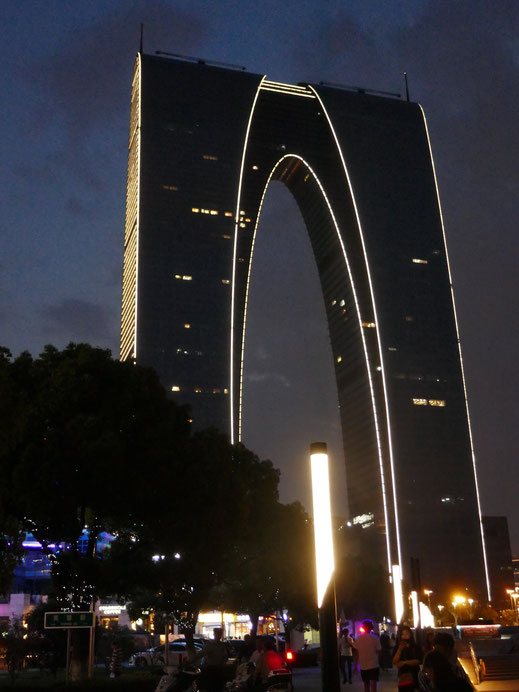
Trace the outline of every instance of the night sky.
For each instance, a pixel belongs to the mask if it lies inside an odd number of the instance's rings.
[[[3,0],[0,49],[2,53],[2,132],[0,271],[0,342],[17,355],[24,349],[36,355],[47,342],[61,347],[70,341],[85,341],[118,351],[128,123],[131,80],[141,23],[145,23],[145,52],[161,50],[239,64],[279,82],[325,81],[402,93],[407,71],[412,99],[421,103],[427,115],[439,182],[452,269],[484,513],[508,515],[514,551],[519,552],[517,397],[519,378],[515,362],[519,352],[518,295],[519,127],[519,2],[515,0],[315,0],[175,0],[89,0]],[[281,184],[271,185],[260,226],[253,270],[247,339],[244,443],[282,469],[282,500],[299,499],[310,508],[307,450],[311,441],[328,440],[335,462],[334,504],[337,512],[346,513],[336,395],[324,310],[309,243],[296,205]]]

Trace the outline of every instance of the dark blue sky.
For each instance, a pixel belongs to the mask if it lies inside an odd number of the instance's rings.
[[[428,119],[437,169],[454,280],[484,512],[509,515],[514,547],[519,552],[517,392],[519,380],[515,363],[519,348],[517,292],[519,184],[517,113],[519,109],[519,4],[514,0],[356,0],[328,1],[178,0],[4,1],[0,48],[2,56],[2,129],[0,283],[0,341],[16,354],[25,349],[37,354],[45,343],[63,344],[81,340],[118,350],[119,317],[129,101],[133,61],[138,47],[140,21],[145,23],[145,51],[163,50],[240,64],[279,81],[321,80],[402,92],[404,70],[409,74],[411,97],[423,105]],[[316,272],[300,215],[285,190],[273,187],[268,195],[257,243],[247,347],[244,442],[283,469],[283,500],[299,498],[309,507],[306,452],[309,441],[327,439],[337,458],[340,448],[332,366]],[[337,509],[345,511],[339,462],[334,497]]]

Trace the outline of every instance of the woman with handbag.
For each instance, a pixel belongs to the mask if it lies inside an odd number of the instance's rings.
[[[411,629],[407,625],[403,625],[400,630],[399,638],[394,651],[393,660],[393,664],[398,668],[398,690],[402,692],[419,689],[418,676],[422,659],[422,653],[420,648],[414,640]]]

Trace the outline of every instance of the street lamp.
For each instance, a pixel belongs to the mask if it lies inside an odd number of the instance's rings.
[[[424,594],[427,595],[428,599],[428,605],[430,612],[431,610],[431,602],[430,595],[434,593],[433,591],[428,589],[424,589]]]
[[[310,450],[313,506],[317,584],[317,601],[319,612],[320,635],[321,641],[321,673],[323,689],[332,692],[340,692],[339,665],[337,643],[337,621],[334,574],[334,559],[327,445],[324,443],[311,443]]]

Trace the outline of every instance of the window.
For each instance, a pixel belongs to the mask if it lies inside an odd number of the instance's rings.
[[[335,306],[337,302],[335,299],[331,301],[331,305],[334,306]]]
[[[221,393],[221,389],[219,388],[213,388],[212,393],[215,394],[219,394]]]
[[[430,406],[444,407],[447,405],[446,404],[445,400],[429,399],[428,403],[429,403]]]
[[[169,185],[164,185],[161,187],[165,190],[172,191],[178,191],[178,187],[177,186]]]
[[[180,391],[180,387],[178,385],[175,385],[171,386],[171,391],[175,392],[179,392]]]
[[[221,280],[222,284],[228,285],[230,282],[230,280],[228,279],[223,279]]]
[[[427,399],[419,398],[413,398],[413,404],[417,406],[427,406]]]
[[[396,352],[397,351],[396,347],[388,347],[388,350],[392,352]]]
[[[225,239],[231,239],[231,236],[227,234],[222,234],[222,236],[221,237]]]
[[[342,360],[342,356],[338,356],[336,360],[337,363],[340,363]]]
[[[190,329],[191,326],[190,323],[185,323],[184,326],[185,329]]]
[[[202,393],[202,389],[200,388],[195,388],[194,391],[196,393]]]
[[[363,321],[362,324],[363,327],[368,328],[375,328],[376,326],[374,322],[367,322]]]
[[[405,317],[405,321],[409,323],[413,322],[415,317],[407,315]]]
[[[226,388],[224,388],[223,392],[224,394],[228,394],[229,392],[230,391]]]
[[[413,258],[412,261],[413,263],[418,264],[428,264],[428,260],[421,259],[417,258]]]
[[[214,155],[204,154],[203,157],[204,160],[216,161],[218,160],[218,156]]]
[[[246,224],[242,222],[241,221],[239,225],[241,229],[242,228],[245,228],[246,226]]]
[[[201,209],[193,207],[191,210],[193,213],[199,213]]]
[[[229,212],[227,211],[223,214],[227,217],[231,217],[233,216],[232,212]]]
[[[257,165],[253,165],[252,168],[252,170],[258,170],[258,166]]]
[[[339,303],[342,308],[345,304],[345,300],[343,299],[341,299],[340,303]]]
[[[175,274],[174,276],[175,280],[176,278],[177,280],[182,278],[182,276],[178,274]]]

